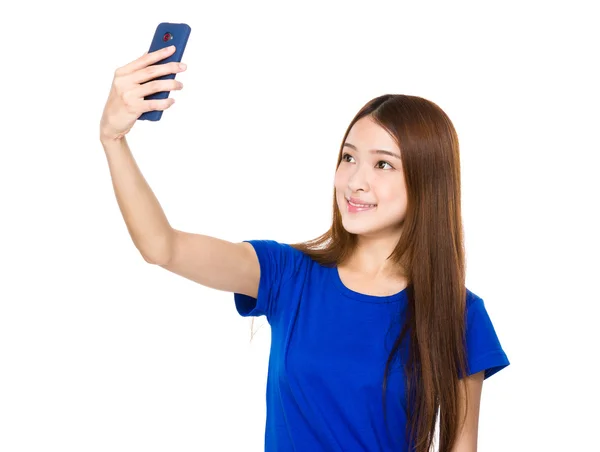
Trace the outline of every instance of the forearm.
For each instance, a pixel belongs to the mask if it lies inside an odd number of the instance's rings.
[[[135,245],[146,261],[159,264],[161,262],[168,260],[171,248],[171,239],[173,231],[160,204],[141,172],[133,156],[125,138],[115,140],[107,140],[101,139],[108,163],[116,199],[130,235]]]

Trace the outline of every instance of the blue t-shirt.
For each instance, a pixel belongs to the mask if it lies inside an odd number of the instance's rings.
[[[257,254],[260,265],[260,281],[256,299],[240,293],[234,293],[235,307],[241,316],[266,316],[271,328],[271,342],[266,393],[265,451],[325,451],[346,452],[407,451],[409,446],[404,435],[407,420],[405,414],[404,374],[399,363],[388,376],[386,397],[387,429],[383,418],[382,387],[385,364],[392,346],[402,327],[401,315],[407,303],[406,289],[391,296],[374,296],[356,292],[343,285],[336,267],[326,267],[315,262],[307,255],[289,245],[270,240],[249,240]],[[482,299],[467,289],[467,341],[468,375],[485,370],[485,379],[509,365]]]

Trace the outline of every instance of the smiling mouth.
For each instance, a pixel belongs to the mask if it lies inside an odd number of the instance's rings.
[[[361,208],[367,208],[374,207],[377,205],[375,204],[360,204],[352,203],[351,201],[347,200],[348,204],[354,207]]]
[[[350,213],[358,213],[363,212],[370,211],[376,208],[377,204],[355,204],[346,199],[347,207],[347,212]]]

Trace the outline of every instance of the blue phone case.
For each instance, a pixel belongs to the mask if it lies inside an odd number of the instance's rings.
[[[191,27],[183,23],[172,23],[162,22],[157,27],[148,52],[152,52],[172,45],[176,47],[175,51],[172,55],[154,64],[163,64],[171,62],[181,62],[182,57],[189,37],[191,32]],[[162,116],[163,110],[155,110],[142,113],[137,120],[142,120],[159,121]],[[144,97],[145,100],[154,99],[166,99],[169,95],[170,91],[161,91],[148,96]],[[151,80],[157,80],[174,79],[176,74],[172,73]]]

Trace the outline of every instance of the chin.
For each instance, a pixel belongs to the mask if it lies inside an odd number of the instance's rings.
[[[359,235],[368,235],[375,232],[381,229],[373,226],[372,222],[366,221],[358,221],[354,219],[349,219],[343,215],[342,218],[342,224],[345,230],[349,233]]]
[[[398,222],[389,218],[384,219],[382,218],[361,218],[360,214],[356,217],[343,211],[342,216],[342,226],[348,233],[357,235],[370,236],[377,236],[381,234],[385,235],[391,231],[399,229]]]

